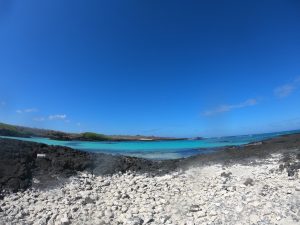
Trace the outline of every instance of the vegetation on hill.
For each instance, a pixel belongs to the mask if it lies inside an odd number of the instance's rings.
[[[2,123],[0,123],[0,135],[3,136],[8,136],[25,137],[29,137],[33,134],[30,132],[25,130],[19,129],[15,126],[10,125]]]
[[[148,136],[144,136],[138,135],[134,136],[124,135],[107,135],[90,132],[86,132],[78,134],[79,133],[68,133],[57,131],[44,129],[32,128],[20,126],[11,125],[2,123],[0,123],[0,136],[4,136],[27,137],[33,137],[31,136],[49,138],[55,140],[71,140],[94,141],[144,141],[155,140],[153,141],[162,140],[180,140],[182,139]]]
[[[81,133],[80,135],[80,139],[89,140],[105,141],[112,140],[112,138],[103,134],[99,134],[91,132],[84,132],[86,133]]]

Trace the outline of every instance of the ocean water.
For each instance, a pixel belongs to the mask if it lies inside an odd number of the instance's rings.
[[[249,135],[225,137],[209,138],[202,140],[188,140],[166,141],[133,141],[111,142],[103,141],[105,142],[93,141],[61,141],[38,137],[25,138],[0,136],[0,138],[5,138],[36,142],[51,145],[56,145],[69,147],[80,150],[92,152],[99,152],[117,155],[118,154],[130,156],[133,156],[151,159],[174,159],[192,156],[193,155],[211,153],[209,152],[217,151],[219,147],[232,146],[238,146],[264,140],[285,134],[300,133],[300,130],[296,131],[289,131],[273,133]]]

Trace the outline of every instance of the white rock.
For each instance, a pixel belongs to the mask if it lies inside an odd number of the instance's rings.
[[[255,214],[251,214],[249,217],[250,222],[253,224],[257,224],[257,223],[260,219],[258,218],[260,217]]]
[[[184,224],[186,225],[194,225],[196,224],[192,221],[189,221]]]
[[[251,203],[254,207],[256,207],[260,205],[261,204],[257,201],[255,201]]]
[[[212,210],[207,213],[211,216],[216,216],[217,214],[217,212],[213,210]]]
[[[236,212],[239,213],[243,211],[243,207],[239,205],[240,206],[236,206],[235,209]]]
[[[110,210],[106,210],[104,213],[105,216],[109,218],[113,218],[114,216],[113,212]]]
[[[62,220],[60,220],[62,224],[63,225],[69,225],[70,223],[70,221],[67,215],[68,214],[64,214],[63,218],[60,219]]]
[[[129,219],[125,222],[125,224],[132,225],[142,225],[144,221],[140,218],[138,217],[134,217]]]
[[[196,214],[198,218],[206,217],[206,212],[204,211],[200,211],[196,213]]]

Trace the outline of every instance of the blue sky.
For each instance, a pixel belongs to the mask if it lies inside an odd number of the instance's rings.
[[[23,1],[1,0],[0,8],[0,121],[15,124],[37,127],[79,132],[88,130],[110,134],[136,134],[172,136],[213,136],[267,132],[300,128],[300,2],[295,0],[279,1],[110,1],[63,1],[59,0],[43,1],[33,0]]]

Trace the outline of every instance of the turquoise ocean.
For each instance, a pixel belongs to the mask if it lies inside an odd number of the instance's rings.
[[[300,133],[300,129],[296,131],[290,131],[271,133],[247,135],[224,137],[208,138],[201,140],[187,140],[165,141],[123,141],[119,142],[95,141],[61,141],[38,137],[25,138],[0,136],[0,138],[5,138],[42,143],[49,145],[55,145],[69,147],[79,150],[93,152],[98,152],[118,155],[118,154],[122,155],[139,157],[151,159],[174,159],[187,157],[199,154],[206,154],[217,150],[221,147],[232,146],[238,146],[255,142],[261,141],[283,135],[295,133]]]

